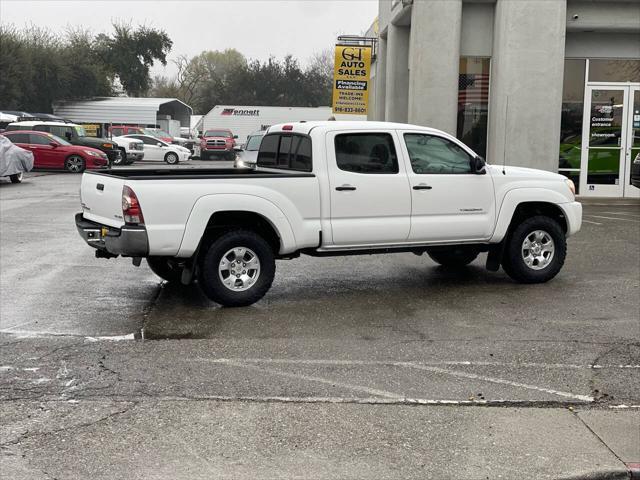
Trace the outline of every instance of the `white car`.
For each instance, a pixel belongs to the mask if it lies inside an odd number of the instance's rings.
[[[489,165],[458,139],[442,131],[414,125],[381,122],[331,121],[277,125],[270,127],[261,141],[256,169],[199,169],[196,176],[192,169],[177,169],[168,176],[153,170],[120,170],[104,173],[84,172],[81,187],[81,212],[75,216],[79,234],[97,251],[96,257],[133,256],[137,265],[144,256],[154,273],[169,281],[190,284],[195,277],[205,296],[225,306],[246,306],[261,299],[273,283],[277,259],[293,259],[302,254],[320,257],[399,252],[424,253],[445,268],[461,268],[474,261],[481,252],[487,252],[486,268],[494,272],[501,266],[513,280],[523,283],[541,283],[553,279],[563,267],[567,251],[566,238],[581,230],[582,212],[572,181],[559,174],[520,167]],[[346,261],[356,270],[365,256]],[[416,276],[412,268],[406,274]]]
[[[162,161],[172,165],[181,162],[187,162],[190,158],[191,152],[187,148],[173,144],[169,144],[155,137],[148,135],[132,134],[130,135],[126,135],[122,138],[131,138],[141,140],[144,145],[144,156],[143,161]]]
[[[234,163],[234,168],[256,168],[257,158],[261,142],[266,132],[267,131],[259,131],[251,134],[247,137],[247,142],[237,153]]]

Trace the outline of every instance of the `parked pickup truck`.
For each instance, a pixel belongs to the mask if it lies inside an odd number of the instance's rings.
[[[376,122],[310,122],[272,126],[261,141],[256,169],[204,169],[128,170],[84,173],[81,188],[81,212],[76,215],[77,230],[86,242],[96,249],[96,257],[130,256],[138,266],[144,256],[152,270],[166,281],[190,284],[195,278],[207,297],[225,306],[246,306],[259,300],[269,289],[275,274],[275,259],[291,259],[303,254],[319,256],[404,252],[425,253],[444,267],[459,268],[475,260],[481,252],[488,252],[486,266],[493,272],[501,267],[515,281],[526,283],[546,282],[556,276],[566,259],[566,238],[581,229],[582,205],[575,201],[573,183],[561,175],[532,169],[489,165],[461,142],[442,131],[411,125]]]
[[[116,165],[129,165],[137,161],[141,161],[144,157],[144,143],[140,140],[135,139],[122,136],[116,136],[111,138],[111,141],[115,143],[121,152],[120,159],[113,164]]]
[[[237,136],[234,136],[230,130],[220,129],[215,130],[206,130],[200,138],[200,158],[203,160],[207,160],[212,156],[221,157],[227,160],[234,160],[236,155],[235,150]]]

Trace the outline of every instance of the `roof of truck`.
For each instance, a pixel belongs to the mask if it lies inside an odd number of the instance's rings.
[[[315,128],[321,128],[331,130],[389,129],[398,130],[417,130],[448,135],[446,133],[439,130],[427,127],[415,125],[389,122],[369,121],[311,121],[307,122],[295,122],[279,124],[271,126],[267,131],[267,133],[279,132],[284,130],[283,127],[290,127],[285,130],[297,133],[308,134]]]

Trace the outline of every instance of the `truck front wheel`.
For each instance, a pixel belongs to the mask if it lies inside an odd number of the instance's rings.
[[[504,271],[514,280],[521,283],[543,283],[555,277],[564,264],[567,248],[565,234],[557,221],[549,217],[543,216],[535,216],[525,220],[517,226],[508,237],[502,264]]]
[[[203,291],[208,298],[224,306],[231,307],[248,306],[260,300],[270,288],[275,274],[275,260],[274,253],[270,245],[260,236],[250,230],[233,230],[224,234],[211,243],[205,253],[201,256],[198,272],[198,282]]]
[[[479,254],[478,249],[461,246],[460,247],[440,248],[432,248],[427,251],[427,253],[432,260],[445,267],[456,268],[464,267],[475,260]]]

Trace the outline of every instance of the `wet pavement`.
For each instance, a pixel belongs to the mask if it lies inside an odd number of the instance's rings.
[[[440,413],[419,413],[420,425],[434,421],[430,434],[412,423],[409,404],[423,408],[469,408],[451,428],[473,429],[497,415],[502,429],[517,406],[525,424],[540,422],[547,410],[549,422],[585,422],[563,408],[615,413],[625,426],[640,429],[640,203],[636,201],[590,201],[585,207],[583,231],[570,239],[566,265],[555,280],[544,285],[516,285],[502,272],[490,273],[483,269],[483,256],[466,269],[446,272],[427,257],[409,253],[279,261],[272,290],[258,304],[242,309],[224,309],[208,301],[196,287],[163,285],[144,264],[136,269],[128,259],[98,260],[76,233],[73,216],[78,210],[79,175],[30,174],[22,185],[0,184],[0,398],[9,411],[0,430],[9,452],[27,452],[31,463],[11,457],[13,472],[44,470],[63,475],[57,478],[82,478],[91,468],[113,466],[114,460],[80,461],[68,476],[35,450],[57,451],[65,441],[64,420],[75,406],[80,419],[71,423],[82,426],[102,422],[116,436],[119,416],[134,422],[124,434],[134,439],[137,425],[146,429],[144,435],[156,435],[155,419],[177,427],[175,422],[197,422],[182,441],[205,434],[197,429],[198,407],[219,410],[237,421],[219,420],[219,428],[250,428],[252,415],[269,415],[288,426],[259,433],[276,440],[302,434],[290,425],[287,415],[316,415],[320,424],[305,426],[321,436],[323,422],[338,432],[326,450],[319,448],[317,455],[329,455],[356,433],[349,432],[348,421],[365,422],[372,430],[365,429],[358,438],[384,434],[394,428],[388,422],[377,425],[366,421],[383,409],[388,418],[407,428],[407,438],[430,437],[447,423]],[[250,471],[211,463],[211,446],[193,450],[195,470],[250,478]],[[275,472],[270,462],[293,453],[290,441],[256,461],[266,472]],[[92,446],[93,436],[86,432],[64,443],[71,457]],[[408,462],[405,476],[419,476],[414,452],[393,453],[390,462]],[[330,470],[327,475],[359,477],[355,473],[364,460],[346,462],[347,470]],[[191,402],[207,402],[208,408],[194,405],[192,413],[174,411]],[[489,447],[483,443],[474,454],[483,459]],[[286,465],[290,474],[297,469],[292,459]],[[380,476],[390,476],[382,465],[376,471]],[[374,442],[371,452],[385,450]],[[145,444],[147,458],[155,458]],[[38,418],[35,425],[24,414]]]

